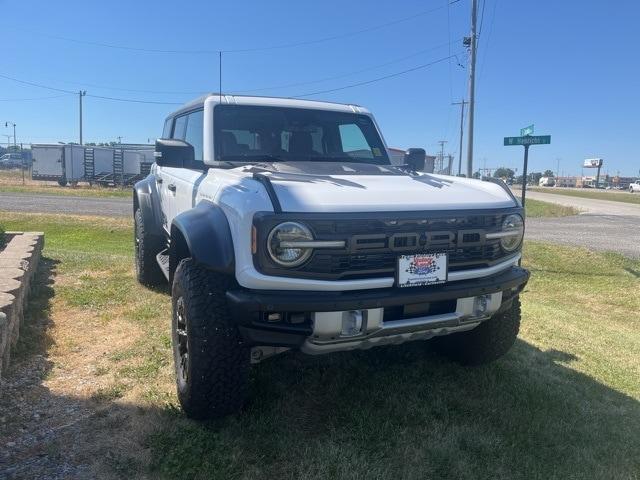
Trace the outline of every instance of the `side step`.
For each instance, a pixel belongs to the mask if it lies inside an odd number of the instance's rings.
[[[159,266],[167,280],[169,280],[169,256],[168,249],[166,249],[157,254],[156,259]]]

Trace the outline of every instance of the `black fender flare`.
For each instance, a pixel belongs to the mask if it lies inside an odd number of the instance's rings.
[[[179,262],[182,258],[190,257],[197,263],[202,265],[206,268],[221,273],[231,275],[235,274],[235,256],[232,237],[227,217],[221,207],[204,199],[193,208],[178,215],[173,219],[171,228],[170,269],[170,281]]]
[[[133,212],[134,216],[137,208],[140,208],[143,218],[145,229],[151,234],[162,238],[165,234],[162,225],[162,215],[159,196],[157,190],[155,176],[152,174],[134,184],[133,191]]]

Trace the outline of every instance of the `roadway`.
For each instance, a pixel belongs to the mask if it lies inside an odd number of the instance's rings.
[[[581,211],[580,215],[557,218],[532,218],[527,220],[526,231],[526,238],[532,240],[546,241],[563,244],[582,246],[595,250],[606,251],[615,251],[631,258],[640,259],[640,205],[613,201],[567,196],[563,195],[527,191],[527,198],[574,207]]]
[[[580,209],[582,213],[575,216],[556,218],[532,218],[527,220],[526,239],[553,242],[562,244],[582,246],[596,250],[607,251],[615,251],[632,258],[640,258],[640,205],[603,200],[581,198],[538,192],[527,192],[527,198],[570,206]],[[131,216],[131,199],[121,198],[73,197],[69,196],[20,193],[0,193],[0,211],[48,213],[124,217]]]
[[[131,198],[108,198],[52,195],[36,193],[18,193],[0,192],[0,211],[36,213],[45,213],[120,217],[132,215]]]

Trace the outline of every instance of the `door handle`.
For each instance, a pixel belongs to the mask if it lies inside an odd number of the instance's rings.
[[[157,184],[161,184],[163,183],[163,179],[160,177],[156,177],[156,180]]]
[[[176,190],[176,185],[174,184],[169,184],[167,187],[169,191],[175,192]]]

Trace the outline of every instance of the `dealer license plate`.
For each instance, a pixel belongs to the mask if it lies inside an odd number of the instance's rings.
[[[398,287],[406,287],[421,286],[445,283],[447,279],[448,262],[446,253],[427,254],[401,255],[398,260],[398,268],[397,283]]]

